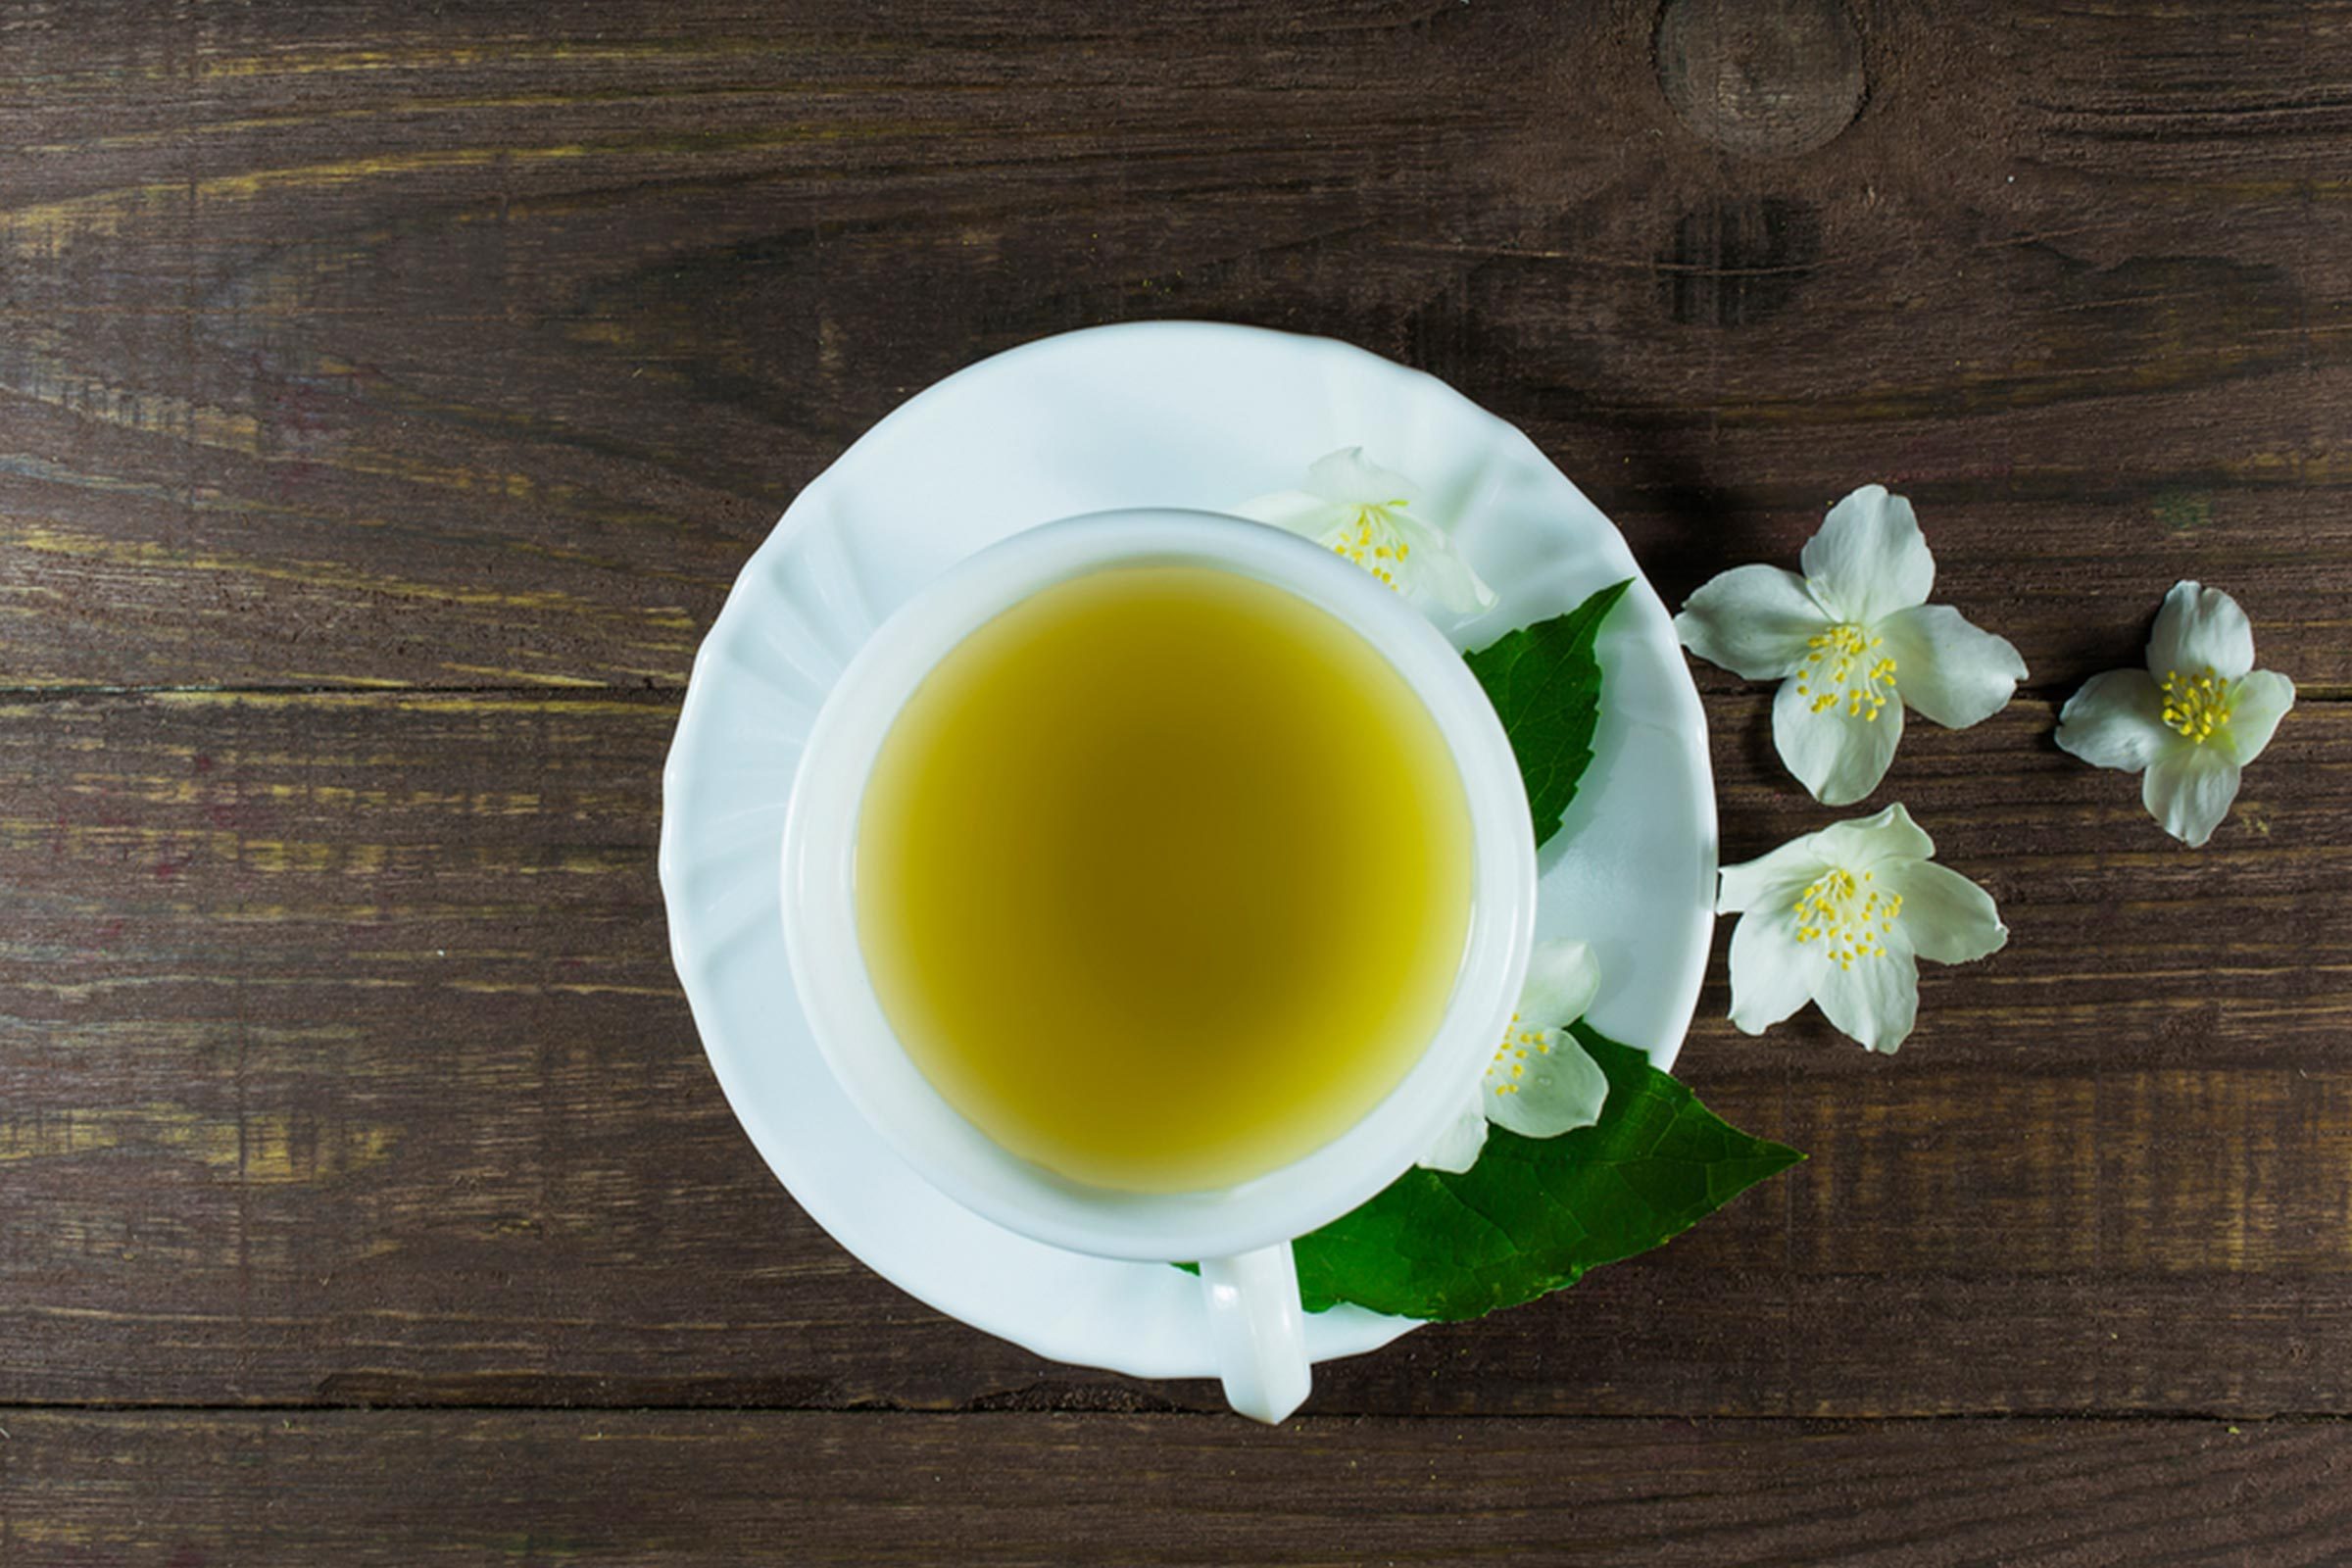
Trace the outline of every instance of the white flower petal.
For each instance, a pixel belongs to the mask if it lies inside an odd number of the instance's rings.
[[[1323,497],[1299,489],[1269,493],[1241,503],[1231,509],[1233,514],[1271,525],[1311,538],[1317,538],[1353,515],[1353,508],[1343,508]]]
[[[1597,994],[1600,972],[1590,944],[1574,940],[1553,940],[1538,943],[1532,954],[1517,1011],[1530,1027],[1562,1028],[1582,1017]]]
[[[1332,452],[1311,465],[1307,473],[1307,487],[1330,502],[1388,507],[1419,504],[1423,492],[1408,477],[1366,460],[1361,447],[1350,447]]]
[[[2254,646],[2249,620],[2235,601],[2220,590],[2204,588],[2192,580],[2182,580],[2167,594],[2147,649],[2150,672],[2160,681],[2171,671],[2192,676],[2208,668],[2220,679],[2235,679],[2253,669]]]
[[[2184,743],[2158,756],[2147,768],[2143,781],[2143,804],[2168,832],[2191,848],[2203,846],[2226,815],[2239,786],[2240,766],[2214,745],[2195,746]]]
[[[1802,548],[1801,563],[1805,576],[1827,585],[1829,607],[1843,619],[1866,624],[1898,611],[1925,603],[1934,584],[1935,564],[1908,501],[1874,484],[1855,490],[1831,509],[1820,531]]]
[[[1859,874],[1891,863],[1924,860],[1935,855],[1934,842],[1899,802],[1869,817],[1836,823],[1814,835],[1816,851],[1825,863]]]
[[[1607,1080],[1601,1068],[1573,1037],[1560,1030],[1547,1040],[1548,1050],[1531,1051],[1522,1063],[1519,1077],[1496,1074],[1486,1100],[1487,1115],[1494,1124],[1527,1138],[1548,1138],[1597,1122],[1608,1090]]]
[[[1410,547],[1410,555],[1395,567],[1400,583],[1422,589],[1448,610],[1460,614],[1489,609],[1497,601],[1494,590],[1480,578],[1456,547],[1449,533],[1397,508],[1384,511],[1385,520]]]
[[[1849,965],[1825,964],[1814,992],[1814,1001],[1835,1027],[1870,1050],[1890,1054],[1896,1051],[1913,1029],[1917,1007],[1916,962],[1908,945],[1890,935],[1885,955],[1855,958]]]
[[[1452,1173],[1466,1172],[1475,1164],[1487,1138],[1488,1121],[1485,1106],[1490,1098],[1483,1090],[1469,1101],[1441,1136],[1436,1146],[1416,1162],[1422,1167]]]
[[[1818,834],[1801,836],[1752,860],[1719,868],[1720,886],[1716,906],[1717,913],[1732,913],[1756,908],[1769,908],[1788,903],[1795,893],[1828,869],[1817,849]]]
[[[1756,1035],[1792,1014],[1810,999],[1825,963],[1819,947],[1797,943],[1787,903],[1778,907],[1758,909],[1743,916],[1735,928],[1729,952],[1729,972],[1732,991],[1731,1021],[1743,1032]]]
[[[2162,720],[2163,700],[2156,680],[2141,669],[2108,671],[2092,677],[2064,706],[2054,739],[2059,747],[2094,766],[2137,772],[2145,768],[2169,746],[2180,738]]]
[[[1814,697],[1798,690],[1799,677],[1793,676],[1783,682],[1774,704],[1773,730],[1777,751],[1792,774],[1823,804],[1842,807],[1867,797],[1884,777],[1901,735],[1902,704],[1891,702],[1871,718],[1849,712],[1841,700],[1814,712]]]
[[[1919,605],[1885,617],[1873,627],[1896,662],[1895,686],[1904,702],[1933,721],[1949,728],[1967,728],[1992,715],[2006,705],[2028,670],[2016,648],[2005,639],[1976,627],[1948,606]]]
[[[1774,679],[1793,672],[1805,659],[1808,639],[1833,623],[1797,575],[1770,565],[1752,564],[1719,574],[1692,594],[1673,623],[1681,641],[1693,655],[1750,680]]]
[[[1444,524],[1415,514],[1422,494],[1411,479],[1365,460],[1360,447],[1329,453],[1309,467],[1306,490],[1280,491],[1236,505],[1233,514],[1303,535],[1371,569],[1399,591],[1432,599],[1457,614],[1492,609],[1497,598],[1460,554]],[[1390,545],[1397,545],[1397,560],[1387,561]]]
[[[1887,866],[1880,880],[1902,900],[1899,926],[1918,955],[1939,963],[1958,963],[1978,960],[2004,946],[2009,934],[1990,896],[1975,882],[1944,866],[1924,860]]]
[[[2279,720],[2293,707],[2295,688],[2290,678],[2275,671],[2255,670],[2233,684],[2230,695],[2232,710],[2225,732],[2233,755],[2241,766],[2254,760],[2267,746]]]

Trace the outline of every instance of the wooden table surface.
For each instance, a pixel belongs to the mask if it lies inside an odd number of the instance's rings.
[[[2352,1557],[2352,7],[2317,3],[1995,6],[1930,0],[1077,4],[1052,0],[44,4],[7,0],[0,45],[0,1563],[1451,1562],[1627,1556],[1645,1562],[2315,1562]],[[2016,641],[2034,673],[2007,712],[1966,735],[1914,725],[1886,786],[1999,901],[2014,939],[1986,964],[1926,975],[1922,1027],[1898,1058],[1871,1057],[1808,1015],[1757,1042],[1729,1028],[1719,950],[1680,1071],[1733,1120],[1813,1158],[1659,1252],[1543,1302],[1327,1368],[1303,1416],[1273,1432],[1220,1414],[1215,1391],[1052,1366],[906,1299],[831,1244],[775,1185],[720,1100],[670,967],[654,863],[661,767],[693,653],[741,564],[799,488],[898,402],[957,366],[1047,332],[1168,316],[1331,333],[1436,372],[1523,428],[1616,519],[1671,603],[1733,563],[1790,560],[1837,495],[1880,479],[1914,497],[1939,560],[1938,597]],[[2303,696],[2210,848],[2180,850],[2140,809],[2135,784],[2054,749],[2054,708],[2089,673],[2136,662],[2158,597],[2184,575],[2230,589]],[[1702,668],[1729,859],[1827,821],[1772,758],[1764,691]]]

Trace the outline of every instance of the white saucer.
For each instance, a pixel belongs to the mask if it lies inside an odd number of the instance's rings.
[[[796,1000],[782,946],[776,870],[785,806],[803,739],[835,677],[870,631],[917,587],[952,564],[1018,529],[1073,514],[1143,505],[1217,510],[1298,484],[1313,460],[1347,445],[1415,479],[1502,602],[1454,637],[1465,649],[1564,610],[1639,568],[1614,526],[1519,432],[1435,379],[1342,343],[1223,324],[1164,321],[1095,328],[1036,342],[977,364],[924,391],[871,429],[801,494],[744,570],[698,656],[665,770],[661,868],[675,962],[716,1077],[759,1151],[808,1213],[869,1267],[933,1307],[1050,1358],[1151,1378],[1214,1376],[1200,1287],[1174,1269],[1067,1254],[1009,1233],[956,1205],[916,1178],[856,1114],[818,1056]],[[1709,942],[1717,836],[1703,715],[1663,604],[1643,580],[1618,606],[1599,638],[1605,680],[1595,760],[1543,867],[1539,931],[1592,941],[1606,978],[1592,1024],[1670,1065],[1691,1016]],[[1417,1325],[1344,1306],[1308,1319],[1308,1348],[1317,1361],[1374,1349]]]

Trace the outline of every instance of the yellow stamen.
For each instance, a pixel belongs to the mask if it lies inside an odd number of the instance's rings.
[[[1819,714],[1843,706],[1846,715],[1874,723],[1896,692],[1897,662],[1890,656],[1872,657],[1884,644],[1884,638],[1871,636],[1860,625],[1840,622],[1807,639],[1808,653],[1797,673],[1797,694],[1809,698],[1808,710]]]
[[[1351,523],[1324,537],[1330,548],[1338,555],[1370,572],[1376,579],[1394,588],[1400,588],[1389,564],[1403,562],[1408,552],[1380,507],[1365,505],[1357,507]]]
[[[1855,959],[1886,956],[1884,937],[1892,930],[1901,912],[1902,899],[1862,886],[1875,875],[1866,871],[1860,878],[1842,868],[1830,870],[1807,886],[1792,905],[1798,944],[1825,943],[1825,955],[1841,969],[1850,969]]]
[[[1525,1028],[1521,1014],[1513,1013],[1488,1074],[1488,1082],[1496,1093],[1510,1094],[1519,1092],[1530,1053],[1540,1055],[1550,1054],[1553,1046],[1553,1030]]]
[[[2233,711],[2234,705],[2230,681],[2218,680],[2210,666],[2191,678],[2175,669],[2166,673],[2161,690],[2163,722],[2194,744],[2203,745],[2227,727]]]

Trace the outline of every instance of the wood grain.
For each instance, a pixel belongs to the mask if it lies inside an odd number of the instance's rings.
[[[670,970],[652,860],[670,702],[596,695],[196,694],[45,698],[0,708],[0,873],[14,909],[0,964],[0,1400],[988,1404],[1209,1401],[1213,1390],[1143,1389],[1044,1364],[906,1301],[816,1233],[763,1172],[711,1082]],[[1759,1043],[1731,1033],[1712,980],[1682,1071],[1734,1121],[1810,1151],[1812,1161],[1645,1263],[1604,1272],[1562,1298],[1332,1369],[1320,1410],[1887,1415],[1994,1410],[2352,1411],[2341,1345],[2352,1331],[2352,1077],[2341,1051],[2352,912],[2339,893],[2352,802],[2352,708],[2315,704],[2289,717],[2231,822],[2203,853],[2178,849],[2140,811],[2133,780],[2082,767],[2048,745],[2048,709],[2024,702],[1976,732],[1914,734],[1888,785],[1937,833],[1943,858],[1993,889],[2016,935],[1984,965],[1927,972],[1922,1031],[1896,1059],[1861,1054],[1808,1014]],[[1823,818],[1785,788],[1764,740],[1762,692],[1713,700],[1729,856],[1751,854]]]
[[[1789,557],[1830,500],[1864,478],[1893,481],[1921,502],[1954,604],[2000,621],[2042,680],[2068,684],[2126,656],[2175,576],[2212,576],[2247,597],[2277,663],[2315,687],[2352,684],[2341,586],[2307,569],[2352,554],[2342,439],[2352,393],[2352,207],[2340,172],[2347,10],[2299,0],[2213,8],[1860,7],[1868,104],[1851,125],[1799,159],[1741,158],[1689,130],[1656,76],[1652,6],[1186,5],[1106,32],[1091,7],[933,3],[748,18],[734,6],[446,7],[427,29],[389,7],[221,12],[140,5],[102,35],[47,9],[13,12],[5,39],[22,85],[0,108],[0,668],[24,685],[675,685],[744,554],[800,485],[909,391],[980,355],[1049,331],[1136,317],[1210,316],[1344,336],[1437,371],[1523,425],[1616,515],[1670,597],[1733,560]]]
[[[2194,1421],[1870,1424],[1437,1421],[1410,1424],[1305,1421],[1276,1432],[1200,1417],[609,1413],[18,1413],[0,1449],[0,1552],[30,1565],[101,1562],[428,1564],[497,1560],[579,1564],[872,1563],[1431,1564],[1632,1559],[1662,1566],[1788,1563],[2132,1565],[2336,1563],[2352,1523],[2352,1432],[2340,1423],[2239,1425]]]

